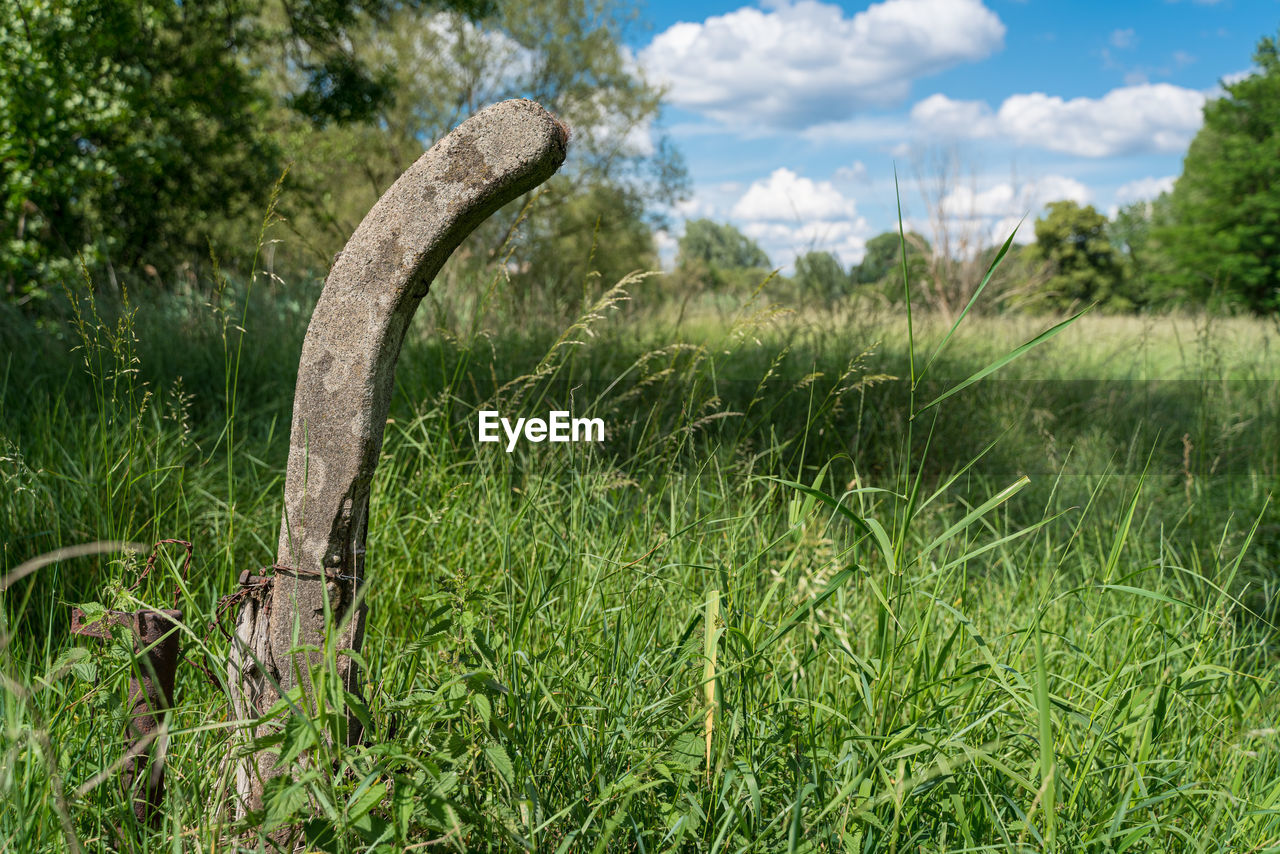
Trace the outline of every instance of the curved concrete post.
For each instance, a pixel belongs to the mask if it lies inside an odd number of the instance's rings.
[[[309,691],[309,670],[320,662],[319,653],[289,655],[298,646],[324,647],[327,602],[339,649],[361,649],[366,608],[356,597],[363,583],[370,486],[381,448],[397,359],[409,321],[438,271],[459,243],[492,212],[547,180],[560,166],[566,155],[567,131],[552,115],[531,100],[511,100],[488,107],[460,125],[419,158],[375,204],[336,259],[313,314],[302,348],[294,405],[276,573],[262,598],[248,598],[239,616],[228,674],[236,713],[241,719],[261,716],[280,698],[275,685],[286,691],[300,684]],[[264,780],[287,770],[275,767],[275,754],[267,750],[237,769],[238,811],[260,807]],[[350,658],[340,657],[338,667],[348,690],[358,694],[358,670]],[[348,717],[348,742],[359,739],[360,724]]]

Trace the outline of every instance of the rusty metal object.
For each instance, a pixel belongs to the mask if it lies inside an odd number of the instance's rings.
[[[254,586],[270,582],[270,577],[255,575],[249,570],[243,570],[238,579],[238,582],[241,587]]]
[[[119,626],[129,628],[134,638],[135,672],[130,681],[128,701],[130,712],[123,780],[126,792],[132,793],[134,812],[140,822],[157,826],[164,795],[164,755],[154,756],[160,717],[173,705],[177,663],[179,656],[179,635],[177,629],[182,617],[180,610],[143,610],[132,612],[108,611],[104,618],[90,623],[81,608],[73,608],[70,628],[73,634],[103,639],[110,638],[110,627]]]

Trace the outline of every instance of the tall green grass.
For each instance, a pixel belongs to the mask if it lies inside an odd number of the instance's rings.
[[[1237,320],[1084,318],[996,374],[926,406],[1054,323],[970,317],[953,334],[917,310],[911,324],[851,309],[795,314],[767,301],[768,285],[738,305],[650,306],[643,276],[586,296],[571,324],[532,314],[495,279],[442,288],[423,309],[406,343],[371,508],[364,699],[329,682],[295,709],[280,707],[281,749],[299,770],[271,787],[264,812],[236,824],[225,809],[232,755],[251,748],[220,687],[184,663],[168,728],[168,801],[160,830],[138,827],[111,771],[122,750],[128,650],[73,640],[65,631],[70,602],[167,605],[180,555],[166,555],[152,585],[128,593],[139,556],[62,560],[4,591],[1,620],[0,850],[220,850],[269,847],[268,833],[299,825],[310,849],[606,851],[1245,851],[1280,847],[1275,611],[1278,372],[1272,327]],[[272,561],[294,370],[315,286],[261,281],[252,289],[232,283],[108,307],[82,293],[72,320],[37,333],[7,317],[0,399],[3,572],[44,551],[89,540],[192,539],[198,560],[181,594],[188,658],[217,666],[227,643],[207,626],[239,571]],[[474,439],[477,409],[538,416],[554,405],[607,421],[603,446],[524,445],[513,455]],[[368,742],[351,748],[327,738],[349,706],[367,720]]]

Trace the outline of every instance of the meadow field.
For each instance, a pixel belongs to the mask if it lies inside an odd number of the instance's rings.
[[[108,554],[58,561],[0,592],[0,851],[269,851],[267,833],[301,823],[308,851],[417,850],[580,852],[1260,851],[1280,849],[1280,652],[1276,630],[1280,553],[1280,324],[1246,317],[1152,316],[968,316],[958,325],[861,301],[792,311],[770,291],[673,298],[662,275],[586,283],[569,297],[514,292],[502,275],[445,277],[422,305],[404,348],[371,507],[363,697],[326,682],[304,710],[277,709],[298,774],[271,787],[265,810],[237,823],[226,810],[232,756],[251,748],[220,684],[228,643],[213,622],[240,572],[273,562],[297,357],[319,281],[207,282],[121,301],[77,293],[69,320],[36,325],[0,313],[0,575],[41,553],[94,540],[191,540],[196,555],[189,578],[179,582],[180,550],[168,549],[147,583],[128,591],[146,555]],[[102,644],[68,634],[71,605],[166,606],[176,583],[185,624],[176,706],[167,719],[167,802],[159,830],[138,825],[117,781],[130,657],[119,641]],[[606,422],[603,444],[478,444],[478,410],[533,417],[558,408]],[[349,705],[366,723],[366,742],[343,748],[326,738]]]

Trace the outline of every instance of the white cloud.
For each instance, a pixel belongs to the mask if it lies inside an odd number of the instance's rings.
[[[941,210],[943,214],[952,217],[1002,216],[1010,214],[1014,205],[1015,192],[1009,183],[1001,183],[982,191],[977,191],[968,187],[960,187],[947,194],[941,201]]]
[[[786,168],[778,168],[767,179],[755,181],[733,207],[732,214],[735,218],[751,221],[775,221],[835,220],[854,216],[856,212],[854,201],[846,198],[830,181],[816,181],[800,176]]]
[[[707,199],[696,194],[688,198],[678,202],[674,205],[675,211],[682,217],[686,219],[694,219],[713,216],[716,212],[716,206]]]
[[[1248,78],[1259,71],[1255,66],[1251,68],[1229,73],[1220,78],[1223,85],[1232,85]]]
[[[761,245],[775,266],[788,270],[798,255],[811,250],[834,252],[846,266],[859,261],[865,252],[865,243],[871,232],[868,221],[858,214],[855,200],[842,193],[831,181],[806,179],[788,168],[778,168],[765,178],[753,182],[732,206],[731,216],[741,224],[742,231]]]
[[[1092,194],[1088,187],[1075,179],[1059,175],[1048,175],[1024,186],[1020,200],[1027,209],[1034,212],[1053,201],[1069,200],[1085,206],[1091,201]]]
[[[986,102],[955,100],[941,94],[934,94],[915,104],[911,110],[911,120],[918,128],[940,136],[967,138],[981,138],[997,135],[998,129],[996,119]]]
[[[995,245],[1002,245],[1017,228],[1018,230],[1014,238],[1015,244],[1026,245],[1035,242],[1033,222],[1020,216],[1008,216],[997,219],[990,227],[990,244]]]
[[[848,18],[839,6],[810,0],[778,0],[768,11],[747,7],[697,23],[679,22],[658,35],[640,54],[640,63],[655,81],[668,86],[668,102],[729,125],[800,128],[849,117],[864,106],[895,103],[907,97],[913,81],[963,62],[981,60],[1002,47],[1005,25],[979,0],[884,0]]]
[[[910,133],[910,125],[898,117],[868,116],[858,116],[850,119],[820,123],[805,129],[801,134],[808,141],[820,144],[878,144],[885,145],[897,143]]]
[[[850,165],[837,168],[833,176],[839,180],[858,182],[865,182],[868,178],[868,170],[864,162],[858,160]]]
[[[1124,49],[1132,47],[1136,43],[1135,30],[1131,28],[1117,29],[1112,32],[1110,38],[1110,44],[1117,49]]]
[[[1205,95],[1198,91],[1163,83],[1126,87],[1113,90],[1100,99],[1077,98],[1069,101],[1039,93],[1010,96],[997,113],[1000,126],[1023,144],[1038,144],[1050,150],[1093,157],[1102,157],[1139,151],[1179,152],[1185,149],[1201,123]]]
[[[547,59],[539,50],[526,47],[500,30],[481,27],[458,14],[441,12],[428,17],[423,28],[415,28],[411,36],[411,61],[396,53],[391,42],[375,40],[380,62],[393,65],[413,64],[403,70],[426,79],[436,76],[468,81],[480,103],[528,91]],[[652,116],[630,115],[612,105],[598,91],[583,99],[559,105],[570,109],[576,143],[570,147],[571,154],[587,140],[595,149],[612,150],[625,157],[650,157],[657,151]],[[623,65],[630,70],[639,69],[631,51],[624,46],[622,50]]]
[[[970,187],[958,187],[942,199],[941,207],[944,214],[959,217],[1020,217],[1026,214],[1034,216],[1051,201],[1070,200],[1082,205],[1089,203],[1091,196],[1089,189],[1077,180],[1062,175],[1049,175],[1016,188],[1009,182],[997,183],[980,192]]]
[[[427,19],[425,28],[415,31],[413,49],[417,59],[439,65],[453,77],[470,80],[475,89],[484,92],[503,92],[516,88],[534,72],[540,62],[538,53],[525,47],[501,31],[481,28],[461,16],[442,12]],[[471,80],[475,75],[471,68],[483,69],[475,80]],[[400,58],[388,54],[384,59],[393,62]]]
[[[797,256],[810,251],[829,251],[836,255],[844,267],[860,262],[865,254],[865,245],[872,232],[868,222],[862,216],[847,220],[824,222],[793,223],[775,222],[755,222],[744,224],[742,232],[757,241],[769,256],[772,264],[788,274]]]
[[[920,131],[967,138],[1003,137],[1020,144],[1086,157],[1105,157],[1140,152],[1176,153],[1185,150],[1202,121],[1202,109],[1207,96],[1202,92],[1163,83],[1116,88],[1099,99],[1085,98],[1065,99],[1040,93],[1019,94],[1008,97],[994,114],[983,101],[956,101],[939,94],[918,102],[912,110],[912,119]]]
[[[943,220],[942,224],[956,243],[973,247],[1003,243],[1017,225],[1022,224],[1015,239],[1020,244],[1034,241],[1034,220],[1050,202],[1068,200],[1084,206],[1090,202],[1092,194],[1086,186],[1077,180],[1061,175],[1048,175],[1015,188],[1010,182],[995,183],[982,190],[971,187],[958,187],[943,198],[939,204]],[[935,243],[937,238],[935,222]]]
[[[649,157],[656,152],[653,123],[650,117],[637,122],[617,114],[613,114],[606,110],[601,110],[597,119],[588,126],[588,135],[595,145],[603,149],[616,149],[621,156]]]
[[[721,221],[726,217],[725,211],[729,210],[742,196],[745,186],[739,181],[725,181],[708,185],[696,185],[691,196],[685,200],[677,203],[673,207],[673,213],[684,219],[708,218]]]
[[[1171,191],[1177,176],[1166,176],[1164,177],[1148,177],[1131,181],[1121,186],[1115,191],[1114,200],[1117,205],[1122,205],[1138,201],[1147,201],[1155,199],[1162,193]]]
[[[660,262],[663,269],[669,270],[674,267],[674,262],[678,249],[678,239],[665,229],[661,229],[654,232],[654,239]]]

